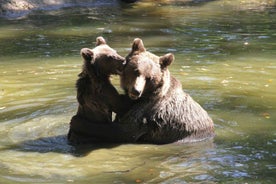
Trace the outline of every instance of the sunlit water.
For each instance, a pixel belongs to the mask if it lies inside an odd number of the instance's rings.
[[[13,19],[0,18],[0,183],[172,183],[276,183],[275,179],[276,105],[276,11],[271,2],[267,6],[259,1],[247,4],[242,1],[214,1],[198,3],[183,3],[167,4],[165,0],[160,4],[145,1],[130,5],[125,5],[112,1],[97,1],[86,7],[71,7],[50,11],[38,10]],[[214,140],[192,144],[177,145],[173,144],[159,146],[126,144],[122,145],[95,145],[72,147],[67,144],[66,135],[70,118],[75,114],[77,108],[75,82],[81,69],[82,61],[78,51],[83,47],[93,47],[95,38],[100,35],[104,36],[112,47],[124,56],[129,52],[132,40],[136,37],[142,38],[148,50],[160,55],[170,52],[175,54],[176,59],[170,68],[171,73],[182,82],[184,89],[209,112],[215,123],[216,133]],[[111,80],[120,91],[118,76]]]

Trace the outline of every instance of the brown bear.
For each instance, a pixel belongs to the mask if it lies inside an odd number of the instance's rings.
[[[203,140],[214,136],[214,127],[213,122],[205,110],[186,93],[182,89],[181,83],[171,75],[167,67],[173,62],[174,58],[173,54],[169,54],[159,57],[147,51],[146,50],[141,39],[135,39],[133,43],[132,50],[126,58],[127,62],[121,77],[121,86],[132,100],[133,104],[127,106],[129,110],[123,114],[117,114],[115,122],[108,124],[89,124],[89,136],[94,137],[103,142],[121,142],[144,143],[163,144],[177,142],[191,142]]]
[[[182,89],[181,82],[174,78],[169,72],[168,67],[174,60],[174,54],[167,54],[161,57],[159,57],[147,51],[146,50],[141,39],[138,38],[134,40],[131,51],[126,58],[126,65],[123,73],[121,76],[121,86],[131,99],[135,100],[135,104],[130,109],[127,113],[122,116],[117,118],[121,126],[130,126],[126,124],[133,124],[140,129],[139,137],[136,137],[136,141],[141,142],[161,144],[174,142],[180,140],[184,142],[188,141],[188,142],[201,140],[214,136],[214,127],[213,122],[205,110],[186,93]]]
[[[80,53],[84,60],[82,72],[79,74],[79,78],[76,83],[77,93],[77,99],[79,104],[77,114],[72,117],[70,124],[70,129],[68,135],[68,139],[70,143],[81,143],[86,142],[97,141],[95,139],[88,136],[90,130],[87,124],[98,123],[112,123],[112,112],[120,113],[124,107],[120,106],[122,97],[113,86],[110,81],[110,74],[121,74],[124,66],[125,58],[121,57],[115,50],[109,47],[103,37],[97,37],[96,42],[96,47],[93,49],[85,48],[81,49]]]

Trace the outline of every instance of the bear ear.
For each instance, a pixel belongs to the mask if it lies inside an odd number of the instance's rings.
[[[80,54],[83,58],[85,61],[91,61],[93,57],[94,54],[92,50],[88,48],[82,48],[80,52]]]
[[[106,44],[106,42],[104,38],[100,36],[96,38],[96,46],[103,45],[101,44]]]
[[[143,41],[139,38],[135,38],[133,42],[132,49],[132,51],[137,51],[142,52],[146,51],[146,50],[144,46]]]
[[[161,66],[162,70],[163,69],[170,65],[174,60],[174,55],[171,53],[169,53],[165,55],[160,57],[159,62]]]

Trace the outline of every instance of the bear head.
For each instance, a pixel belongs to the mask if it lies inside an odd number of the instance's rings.
[[[142,40],[138,38],[134,39],[131,52],[127,55],[126,60],[126,64],[123,72],[120,78],[121,80],[121,86],[125,91],[131,99],[135,100],[141,97],[151,97],[164,94],[167,89],[168,91],[170,80],[170,74],[167,68],[174,60],[174,55],[170,53],[163,56],[159,57],[147,51],[143,44]]]
[[[121,56],[113,49],[107,45],[105,39],[102,37],[97,37],[96,40],[96,46],[94,49],[84,48],[81,49],[80,53],[84,60],[84,64],[83,69],[84,73],[85,71],[87,72],[91,75],[92,74],[96,75],[96,77],[104,76],[108,76],[112,74],[121,74],[123,70],[125,62],[125,58]]]

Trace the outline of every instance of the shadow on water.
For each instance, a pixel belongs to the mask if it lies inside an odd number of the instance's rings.
[[[251,178],[263,176],[267,181],[274,181],[273,162],[275,159],[275,149],[273,145],[273,137],[269,136],[262,136],[253,134],[249,136],[241,136],[236,132],[233,140],[229,138],[225,139],[220,135],[213,140],[211,140],[190,144],[169,144],[161,146],[141,145],[138,149],[139,149],[138,153],[143,152],[143,154],[137,156],[142,162],[128,169],[117,170],[113,173],[135,173],[135,169],[141,170],[143,168],[151,167],[148,165],[149,159],[153,161],[158,158],[162,160],[157,163],[161,164],[162,168],[167,168],[168,170],[162,173],[168,181],[177,181],[177,178],[187,177],[186,171],[194,180],[203,181],[207,176],[209,181],[220,181],[220,178],[224,178],[224,180],[235,181],[241,180],[250,181],[255,181]],[[118,144],[101,144],[72,146],[67,143],[66,135],[58,135],[60,136],[55,136],[40,138],[32,140],[27,140],[1,149],[1,151],[14,149],[21,152],[48,153],[52,153],[67,154],[76,157],[85,157],[90,153],[97,150],[103,149],[107,150],[110,149],[116,152],[115,148],[121,146]],[[204,164],[208,167],[214,168],[206,172],[198,163]],[[146,146],[155,151],[151,152],[146,152],[148,151],[141,148]],[[165,176],[171,172],[175,173],[174,177]],[[112,174],[114,171],[106,171],[106,174]],[[134,150],[130,150],[130,153],[135,154]],[[127,147],[119,149],[126,151]],[[256,137],[261,137],[261,139],[256,140]],[[251,166],[253,162],[256,166]],[[198,171],[193,171],[197,167]],[[156,181],[161,181],[159,177]]]
[[[91,144],[74,145],[70,145],[67,140],[67,135],[57,135],[59,136],[44,137],[32,140],[28,140],[4,147],[5,148],[0,148],[1,151],[8,150],[12,149],[15,150],[23,152],[31,152],[46,153],[55,152],[53,153],[68,154],[77,157],[83,157],[89,154],[89,153],[99,149],[110,149],[119,146],[120,144],[103,143]]]

